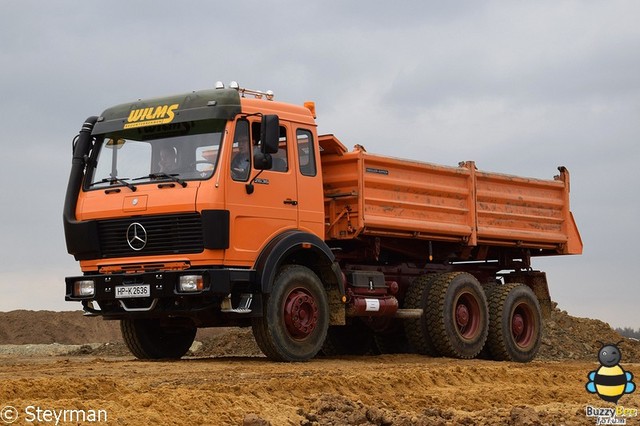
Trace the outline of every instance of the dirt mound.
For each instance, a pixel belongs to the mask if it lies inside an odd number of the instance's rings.
[[[482,410],[471,412],[432,406],[424,408],[420,412],[411,414],[404,413],[391,409],[383,403],[376,405],[368,405],[359,400],[354,401],[339,395],[323,394],[313,402],[310,410],[299,409],[297,414],[303,417],[302,426],[336,425],[390,426],[472,425],[476,426],[501,424],[522,426],[527,425],[564,424],[568,416],[563,413],[548,412],[523,405],[513,407],[510,411],[496,408]]]
[[[0,344],[47,344],[56,343],[69,345],[74,344],[81,344],[97,342],[112,342],[121,341],[119,322],[115,321],[105,321],[101,318],[93,317],[85,317],[81,311],[70,311],[62,312],[17,310],[9,312],[0,312]]]
[[[598,350],[602,346],[597,342],[608,343],[616,343],[621,342],[619,346],[622,353],[622,363],[640,363],[640,342],[623,337],[608,324],[600,320],[574,317],[555,307],[549,319],[545,320],[543,337],[537,359],[556,360],[564,360],[568,359],[597,361]]]
[[[202,346],[199,348],[192,348],[192,355],[199,356],[209,356],[216,357],[235,356],[250,357],[263,356],[253,336],[251,329],[245,329],[230,328],[226,329],[221,329],[221,333],[216,335],[209,335],[201,334],[196,336],[196,339],[202,338]]]
[[[0,312],[0,345],[47,344],[56,343],[66,345],[82,345],[88,343],[111,343],[122,342],[119,321],[107,321],[99,317],[84,316],[83,311],[65,311],[61,312],[47,311],[16,310],[8,312]],[[205,339],[222,333],[224,329],[203,329],[198,331],[197,339]]]

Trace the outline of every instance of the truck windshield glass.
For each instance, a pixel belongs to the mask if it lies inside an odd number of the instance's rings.
[[[189,122],[136,128],[98,136],[92,155],[96,166],[87,170],[87,186],[93,189],[114,186],[121,186],[130,183],[135,185],[166,180],[180,182],[207,179],[215,173],[225,120],[209,120],[200,122]]]

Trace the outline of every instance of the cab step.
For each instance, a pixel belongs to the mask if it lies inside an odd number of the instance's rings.
[[[248,314],[253,311],[250,309],[253,298],[253,294],[249,293],[242,293],[238,305],[236,308],[233,307],[230,293],[221,303],[221,312],[226,313]]]

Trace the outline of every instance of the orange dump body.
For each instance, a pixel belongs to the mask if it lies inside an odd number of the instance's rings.
[[[358,146],[350,153],[332,134],[320,137],[325,202],[326,228],[326,240],[338,240],[353,239],[361,235],[457,242],[471,246],[507,246],[533,249],[531,255],[554,254],[581,254],[582,242],[569,207],[569,173],[564,167],[559,168],[561,174],[550,181],[477,171],[474,162],[461,163],[459,167],[450,167],[373,155]]]

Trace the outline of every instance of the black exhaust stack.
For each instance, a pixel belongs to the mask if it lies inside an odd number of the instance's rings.
[[[98,239],[97,225],[95,221],[78,222],[76,218],[75,211],[89,153],[92,147],[92,130],[99,117],[91,115],[84,123],[79,133],[73,152],[72,165],[68,183],[63,212],[63,220],[66,243],[68,252],[75,256],[76,260],[95,258],[100,256],[100,247]]]

